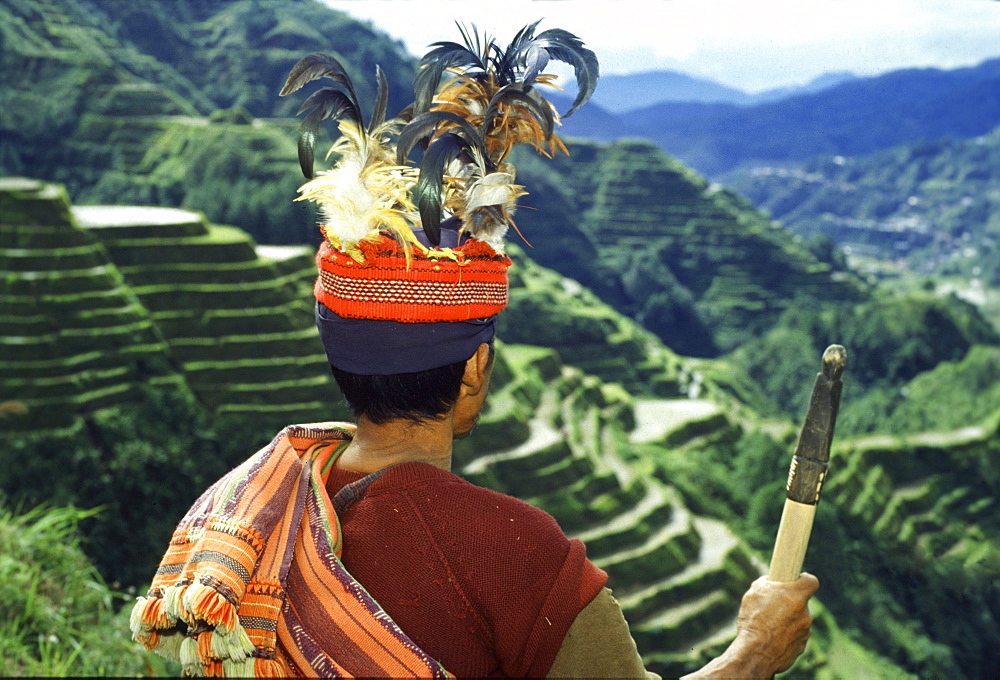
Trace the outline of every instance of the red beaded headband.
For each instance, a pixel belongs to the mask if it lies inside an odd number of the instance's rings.
[[[508,300],[507,268],[512,264],[508,257],[496,253],[488,244],[471,239],[458,248],[447,250],[448,256],[429,257],[427,253],[437,255],[441,252],[411,248],[410,257],[391,236],[383,233],[378,240],[359,242],[364,262],[359,262],[325,242],[320,247],[316,258],[319,272],[314,291],[316,299],[340,316],[348,318],[397,321],[407,323],[461,321],[495,315],[505,308]]]

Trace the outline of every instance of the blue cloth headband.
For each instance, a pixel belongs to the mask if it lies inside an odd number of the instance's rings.
[[[467,360],[474,354],[481,343],[488,342],[494,337],[496,316],[459,322],[405,323],[394,321],[345,318],[338,315],[317,301],[316,320],[320,335],[329,363],[338,369],[361,375],[387,375],[419,372]]]

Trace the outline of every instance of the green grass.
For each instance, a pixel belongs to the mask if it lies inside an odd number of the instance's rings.
[[[98,510],[82,510],[71,507],[38,507],[23,513],[0,506],[0,676],[133,676],[170,675],[174,669],[130,640],[126,610],[130,605],[129,598],[110,589],[81,550],[80,522],[96,514]]]

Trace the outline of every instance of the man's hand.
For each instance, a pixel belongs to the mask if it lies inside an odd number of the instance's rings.
[[[742,600],[737,623],[737,637],[722,655],[686,678],[736,677],[741,678],[768,678],[789,668],[803,651],[810,634],[812,618],[808,610],[808,599],[818,590],[819,582],[812,574],[803,573],[797,580],[783,583],[773,582],[762,576],[754,581]]]

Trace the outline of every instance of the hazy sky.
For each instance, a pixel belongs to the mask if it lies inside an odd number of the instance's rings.
[[[863,76],[900,68],[927,66],[951,68],[976,64],[987,58],[1000,56],[1000,2],[993,0],[335,0],[321,1],[361,19],[368,19],[390,35],[403,41],[410,52],[420,56],[429,43],[439,40],[461,40],[453,21],[473,23],[505,45],[520,26],[545,17],[539,28],[560,27],[579,35],[599,56],[604,74],[669,69],[709,78],[748,91],[804,83],[825,72],[850,71]]]

